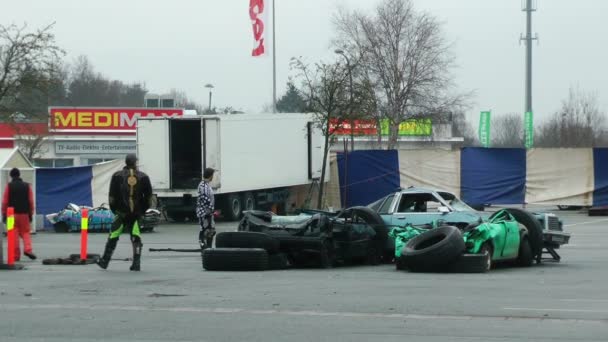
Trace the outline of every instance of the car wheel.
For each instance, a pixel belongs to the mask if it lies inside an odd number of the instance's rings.
[[[533,263],[534,258],[530,244],[527,238],[523,238],[520,243],[518,255],[517,264],[522,267],[530,267]]]
[[[227,213],[226,214],[226,218],[231,221],[237,221],[241,218],[242,210],[242,206],[241,197],[236,193],[232,193],[227,196],[223,212]]]
[[[410,269],[415,269],[421,271],[434,271],[448,264],[453,260],[464,252],[465,248],[464,240],[459,229],[452,226],[443,226],[425,232],[409,240],[403,248],[401,258],[405,264]]]
[[[60,233],[65,233],[69,231],[69,225],[65,222],[58,222],[54,224],[54,228],[55,232]]]
[[[487,260],[486,255],[480,254],[461,254],[454,262],[450,264],[446,267],[446,271],[450,273],[483,273],[487,272],[488,268]]]
[[[271,270],[280,270],[287,269],[289,265],[289,262],[286,254],[282,253],[278,253],[276,254],[272,254],[268,256],[268,269]]]
[[[483,257],[484,272],[486,272],[490,271],[493,265],[492,261],[493,249],[491,245],[487,243],[486,243],[484,244],[483,244],[480,250],[480,253]]]

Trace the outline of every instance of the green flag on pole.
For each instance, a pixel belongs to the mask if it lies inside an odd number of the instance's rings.
[[[533,112],[527,112],[526,111],[524,120],[525,140],[525,147],[527,148],[531,148],[533,147],[534,139],[534,133],[533,116]]]
[[[490,145],[490,128],[491,112],[489,111],[484,111],[480,113],[479,135],[479,139],[483,147],[489,147]]]

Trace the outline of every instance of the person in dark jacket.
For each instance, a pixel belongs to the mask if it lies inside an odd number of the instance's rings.
[[[11,181],[7,185],[4,192],[2,204],[2,214],[3,222],[6,223],[7,216],[7,207],[14,207],[14,228],[16,233],[20,236],[23,241],[24,247],[24,254],[32,260],[36,259],[36,255],[33,253],[30,232],[32,219],[34,212],[34,206],[33,193],[30,184],[23,181],[20,177],[20,172],[17,168],[13,168],[10,172]],[[15,245],[15,260],[20,261],[20,244],[17,237],[17,242]]]
[[[125,228],[129,232],[133,249],[133,260],[130,271],[140,271],[141,250],[143,246],[140,235],[140,228],[146,211],[155,206],[155,199],[153,196],[151,183],[149,177],[143,172],[137,170],[137,157],[133,154],[128,154],[125,160],[126,166],[120,171],[114,173],[111,179],[109,193],[109,202],[110,208],[115,216],[111,229],[110,235],[105,246],[104,253],[97,263],[103,269],[107,268],[120,236]]]

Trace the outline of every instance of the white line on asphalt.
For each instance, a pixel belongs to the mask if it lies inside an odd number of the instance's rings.
[[[568,302],[604,302],[608,302],[608,299],[562,299],[559,301]]]
[[[600,310],[578,309],[563,309],[541,308],[512,308],[507,307],[502,309],[504,310],[519,311],[532,311],[553,312],[570,312],[591,313],[608,313],[608,310]]]
[[[578,223],[564,225],[564,227],[570,227],[574,226],[583,225],[608,221],[608,219],[601,219],[599,220],[593,221],[589,221]]]
[[[110,311],[158,312],[181,313],[195,313],[228,314],[270,315],[291,316],[326,317],[359,318],[400,319],[427,320],[460,320],[458,321],[479,319],[494,320],[532,320],[566,322],[595,322],[603,324],[608,324],[608,319],[584,319],[562,318],[536,317],[515,316],[469,315],[445,315],[423,314],[378,313],[342,312],[308,311],[267,309],[263,310],[236,308],[210,308],[188,307],[159,307],[137,306],[97,305],[48,304],[34,304],[30,305],[14,304],[0,304],[0,311],[31,310],[47,309],[50,310],[77,310]],[[515,308],[505,308],[506,310]]]

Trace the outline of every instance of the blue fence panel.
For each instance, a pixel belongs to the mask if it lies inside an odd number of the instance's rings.
[[[359,205],[367,205],[395,190],[400,186],[400,180],[398,154],[397,150],[367,150],[365,151],[355,151],[347,153],[338,153],[337,158],[339,173],[339,178],[341,201],[343,208]]]
[[[608,148],[594,148],[593,152],[594,164],[594,185],[593,202],[593,206],[604,206],[608,205]]]
[[[79,205],[83,205],[92,206],[92,191],[91,187],[92,175],[92,166],[85,166],[83,167],[55,168],[40,168],[36,170],[36,213],[44,215],[57,212],[64,208],[67,204],[72,203]],[[52,226],[45,217],[44,222],[44,228]]]
[[[486,204],[520,204],[525,202],[526,166],[526,150],[517,148],[463,148],[461,155],[461,194],[464,201],[471,205]]]

